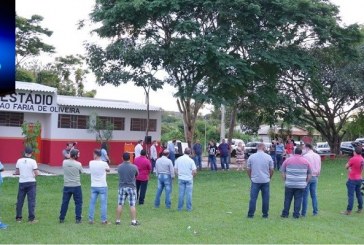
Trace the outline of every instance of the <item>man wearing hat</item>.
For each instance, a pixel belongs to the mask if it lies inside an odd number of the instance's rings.
[[[24,151],[24,157],[19,159],[16,164],[16,169],[15,174],[19,176],[19,185],[17,198],[16,209],[16,221],[21,223],[22,219],[22,210],[25,198],[27,195],[28,203],[28,223],[36,223],[35,216],[36,194],[36,181],[35,177],[39,174],[37,164],[35,160],[31,158],[32,156],[33,150],[31,147],[27,146]]]
[[[83,169],[81,163],[77,161],[80,155],[79,150],[73,148],[70,152],[70,159],[66,159],[63,161],[64,179],[64,184],[62,202],[59,219],[60,223],[64,223],[64,220],[67,212],[70,199],[72,195],[75,203],[75,208],[76,222],[77,224],[81,223],[82,213],[82,192],[80,178],[80,174],[83,173]]]
[[[123,208],[126,199],[128,198],[130,208],[131,220],[132,218],[131,225],[134,226],[138,226],[140,223],[136,219],[136,208],[135,208],[137,196],[136,187],[136,177],[139,173],[137,167],[133,164],[131,164],[130,159],[130,154],[126,151],[123,155],[123,162],[118,167],[119,183],[119,187],[118,204],[116,212],[116,225],[120,225],[121,221],[120,221]]]

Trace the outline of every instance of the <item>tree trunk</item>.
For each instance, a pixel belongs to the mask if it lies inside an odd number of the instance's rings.
[[[229,128],[228,135],[228,142],[230,146],[231,144],[233,135],[235,126],[237,110],[237,105],[233,105],[232,108],[232,112],[231,112]]]
[[[183,116],[184,130],[185,139],[188,144],[189,147],[192,147],[194,141],[195,125],[198,112],[202,106],[203,104],[204,103],[193,102],[189,99],[183,99],[179,98],[178,100],[177,98],[177,105],[180,112]]]
[[[221,121],[220,136],[220,142],[222,142],[222,139],[225,139],[225,107],[222,103],[221,108]]]

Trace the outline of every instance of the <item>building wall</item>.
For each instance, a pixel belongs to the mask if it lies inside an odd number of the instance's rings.
[[[59,108],[63,108],[55,103],[56,94],[53,94],[54,97],[51,103],[44,105],[40,101],[38,105],[32,101],[25,103],[26,97],[30,94],[35,99],[33,92],[26,92],[18,91],[18,94],[4,97],[0,97],[0,111],[24,112],[24,121],[29,122],[34,122],[39,121],[42,126],[39,162],[55,166],[60,166],[63,160],[62,151],[65,147],[67,142],[72,141],[78,142],[77,147],[81,151],[80,162],[86,166],[93,156],[92,152],[95,148],[99,148],[100,144],[96,142],[96,136],[85,129],[78,129],[58,128],[58,120]],[[125,144],[136,144],[137,140],[145,138],[145,131],[130,131],[130,122],[131,118],[147,118],[147,112],[140,110],[128,110],[99,108],[77,107],[77,110],[65,111],[61,114],[94,115],[96,112],[98,116],[121,117],[125,118],[125,125],[124,130],[114,130],[112,139],[109,143],[110,148],[109,155],[113,164],[120,163]],[[0,161],[4,163],[16,163],[17,159],[22,156],[23,147],[23,135],[20,127],[16,127],[0,126]],[[150,111],[150,119],[157,119],[157,131],[149,133],[153,140],[160,140],[161,130],[161,111]],[[36,92],[41,96],[48,96],[52,93],[46,93]]]

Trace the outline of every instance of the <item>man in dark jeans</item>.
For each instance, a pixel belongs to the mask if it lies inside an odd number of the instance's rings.
[[[221,144],[219,144],[218,149],[220,153],[221,167],[221,169],[228,170],[229,170],[229,159],[228,159],[230,152],[230,145],[224,141],[226,140],[224,139],[223,138]]]
[[[200,170],[202,169],[202,146],[199,141],[200,140],[196,140],[196,142],[193,146],[194,159],[196,167],[197,167],[199,171]]]
[[[64,179],[64,184],[62,202],[59,219],[60,223],[64,223],[64,220],[67,212],[70,199],[73,195],[73,197],[75,204],[76,223],[78,224],[81,223],[82,213],[82,192],[80,178],[80,174],[83,173],[83,169],[81,163],[77,161],[80,153],[77,149],[70,150],[70,159],[66,159],[63,161]]]
[[[247,165],[247,171],[248,175],[251,180],[250,200],[249,205],[248,218],[253,218],[256,208],[256,203],[258,196],[260,190],[262,194],[262,206],[263,218],[268,218],[269,205],[270,185],[270,181],[273,174],[274,164],[271,156],[264,152],[265,147],[264,143],[259,143],[257,147],[257,152],[253,154],[248,158]]]
[[[357,213],[361,213],[363,209],[363,199],[361,191],[362,179],[362,173],[364,165],[364,160],[362,156],[361,157],[362,150],[361,146],[359,146],[354,149],[354,155],[348,162],[345,166],[346,169],[348,169],[348,179],[346,185],[347,185],[347,189],[348,203],[346,210],[342,212],[341,213],[345,215],[350,215],[352,212],[353,207],[354,203],[354,193],[356,194],[358,205]]]
[[[281,168],[282,176],[285,182],[285,191],[284,208],[281,215],[282,218],[288,218],[289,214],[290,207],[293,197],[294,199],[294,208],[293,217],[297,219],[300,217],[300,211],[304,192],[308,182],[310,181],[311,175],[311,169],[310,164],[302,155],[302,149],[298,147],[294,150],[294,155],[284,161]]]
[[[19,176],[19,185],[17,198],[16,211],[16,221],[21,223],[22,219],[22,210],[25,198],[27,195],[28,203],[28,223],[36,223],[35,216],[36,194],[36,181],[35,177],[39,174],[37,164],[35,160],[31,158],[33,151],[31,147],[27,146],[24,152],[24,157],[19,159],[16,164],[16,170],[15,174]]]

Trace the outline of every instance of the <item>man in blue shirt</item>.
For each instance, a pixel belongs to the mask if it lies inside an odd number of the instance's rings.
[[[275,148],[276,152],[275,151],[276,161],[275,169],[279,171],[283,161],[283,156],[285,152],[284,145],[281,138],[279,138]]]
[[[200,140],[196,140],[196,143],[193,145],[194,159],[196,166],[198,169],[199,170],[203,169],[202,168],[202,146],[199,141]]]
[[[228,157],[230,153],[230,146],[225,141],[225,139],[222,139],[222,143],[218,146],[218,149],[220,153],[221,167],[221,169],[228,170],[229,170],[229,166]]]

